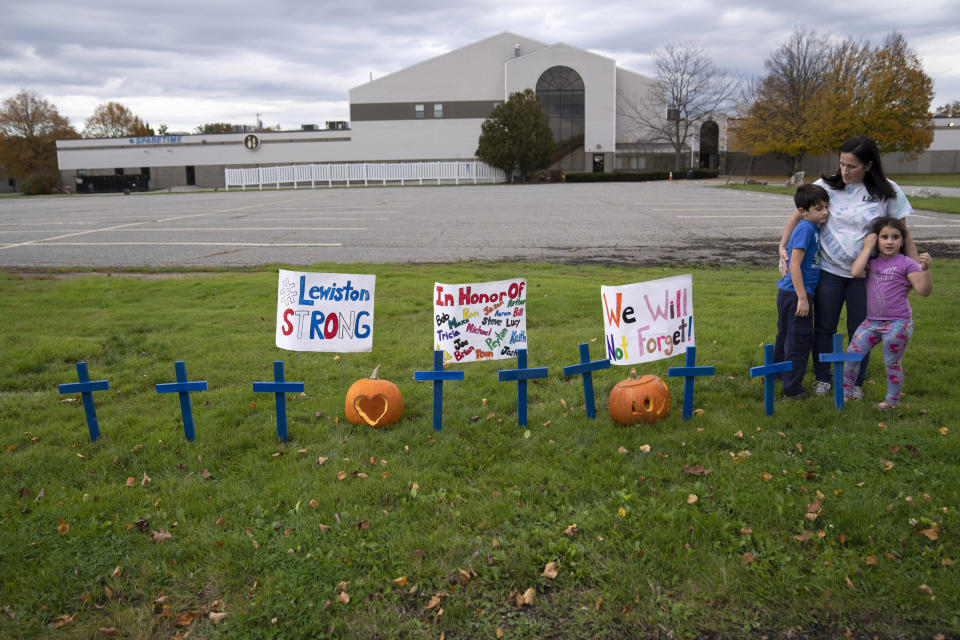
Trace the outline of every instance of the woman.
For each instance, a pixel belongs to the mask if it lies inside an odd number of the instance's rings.
[[[837,329],[842,308],[846,304],[847,336],[852,336],[866,316],[866,295],[864,279],[851,277],[851,267],[863,248],[863,242],[875,218],[886,216],[901,219],[914,212],[899,186],[885,177],[876,143],[868,137],[858,136],[845,141],[839,150],[839,170],[834,175],[822,177],[814,183],[824,187],[830,197],[830,217],[820,229],[820,279],[813,299],[814,329],[813,351],[815,382],[813,389],[817,395],[827,394],[831,388],[831,364],[819,362],[819,353],[832,352],[832,337]],[[782,265],[786,260],[786,245],[792,231],[803,215],[798,209],[788,220],[780,241],[779,251]],[[866,356],[861,364],[854,388],[848,398],[863,399],[862,386],[868,363]],[[908,256],[919,262],[917,248],[909,235],[904,250]]]

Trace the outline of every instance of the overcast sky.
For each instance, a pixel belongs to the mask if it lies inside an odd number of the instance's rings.
[[[650,52],[665,45],[692,42],[702,46],[719,66],[748,77],[762,75],[764,61],[799,25],[841,39],[849,36],[879,44],[890,31],[898,30],[918,54],[935,85],[934,107],[960,99],[960,2],[956,0],[807,0],[803,2],[769,0],[632,0],[628,1],[516,0],[505,2],[414,0],[352,0],[342,3],[283,0],[190,0],[139,1],[9,0],[0,20],[0,99],[10,98],[23,88],[37,90],[80,130],[96,106],[110,100],[122,103],[155,128],[165,123],[171,131],[189,131],[206,122],[255,123],[258,112],[266,126],[280,125],[285,129],[349,118],[347,89],[505,30],[550,44],[562,42],[613,58],[621,67],[652,76]]]

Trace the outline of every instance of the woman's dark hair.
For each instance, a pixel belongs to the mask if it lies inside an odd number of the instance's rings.
[[[880,155],[876,144],[871,138],[864,136],[856,136],[845,141],[839,149],[839,153],[852,153],[864,165],[871,164],[870,168],[865,174],[863,182],[869,194],[882,200],[896,198],[896,192],[887,179],[883,170]],[[834,175],[828,176],[822,176],[823,181],[833,189],[840,190],[844,189],[844,184],[841,171],[838,169]]]
[[[909,233],[906,225],[903,220],[889,216],[882,216],[873,220],[871,229],[872,233],[879,235],[882,230],[886,227],[891,227],[896,229],[901,233],[902,241],[900,249],[900,253],[906,254],[906,246]]]

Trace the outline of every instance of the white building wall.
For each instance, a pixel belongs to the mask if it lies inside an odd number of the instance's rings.
[[[504,100],[504,62],[515,58],[515,45],[519,44],[521,56],[547,46],[540,42],[505,32],[420,63],[351,89],[349,95],[351,104],[368,103],[418,102],[434,101],[438,102],[464,100]]]
[[[656,81],[652,78],[623,69],[617,67],[617,85],[616,89],[617,119],[616,139],[618,143],[631,143],[648,138],[646,131],[634,114],[638,111],[649,113],[655,110],[659,113],[666,113],[666,104],[651,97],[656,86]]]
[[[225,165],[265,165],[393,160],[428,160],[473,158],[477,146],[482,120],[478,119],[423,120],[356,122],[352,130],[338,131],[259,133],[261,144],[257,151],[248,151],[241,142],[247,134],[229,134],[198,136],[182,136],[181,141],[162,145],[131,144],[128,139],[92,140],[67,140],[58,142],[58,163],[61,170],[143,167]],[[309,142],[319,137],[326,137],[340,141]]]
[[[536,51],[531,54],[510,60],[506,64],[505,92],[507,96],[514,92],[528,88],[535,89],[541,74],[555,66],[566,66],[576,70],[583,80],[585,89],[584,121],[585,127],[585,150],[593,152],[611,152],[615,151],[616,125],[616,69],[615,62],[611,59],[563,44],[557,44]]]

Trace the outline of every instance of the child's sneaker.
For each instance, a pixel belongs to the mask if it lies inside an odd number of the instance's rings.
[[[864,395],[861,386],[854,386],[852,390],[847,394],[845,394],[845,400],[860,400],[864,399]]]
[[[817,395],[825,395],[829,393],[832,385],[828,382],[818,380],[814,383],[813,388],[813,392]],[[861,396],[862,398],[862,391]]]

